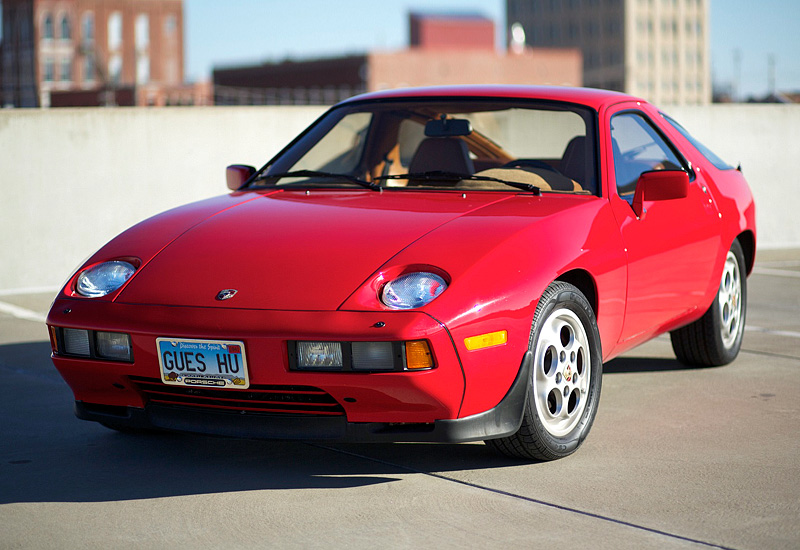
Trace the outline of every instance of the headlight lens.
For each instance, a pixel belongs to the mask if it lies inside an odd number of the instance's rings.
[[[447,287],[446,281],[439,275],[428,272],[416,272],[407,274],[387,283],[383,288],[381,298],[382,302],[387,306],[394,309],[412,309],[421,307],[429,303],[441,294]]]
[[[132,275],[136,269],[131,263],[124,261],[109,261],[92,267],[81,272],[77,280],[76,289],[79,294],[88,297],[99,297],[104,296],[116,290],[124,284]]]

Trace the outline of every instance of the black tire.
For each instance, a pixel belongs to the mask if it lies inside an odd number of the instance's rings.
[[[602,373],[602,358],[600,340],[594,312],[584,295],[573,285],[557,281],[548,286],[536,307],[529,342],[533,360],[527,398],[521,427],[516,433],[508,437],[486,441],[488,445],[506,455],[516,458],[543,460],[552,460],[571,455],[587,437],[596,414],[600,396]]]
[[[738,355],[743,337],[746,315],[747,287],[745,263],[742,248],[738,241],[734,241],[726,258],[719,289],[714,301],[703,316],[691,324],[671,332],[671,341],[673,349],[679,361],[687,365],[704,367],[725,365],[733,361]]]

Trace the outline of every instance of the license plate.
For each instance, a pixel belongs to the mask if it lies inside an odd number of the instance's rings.
[[[161,376],[164,384],[221,388],[244,389],[249,387],[249,382],[244,345],[238,341],[181,339],[169,338],[157,338],[157,344]]]

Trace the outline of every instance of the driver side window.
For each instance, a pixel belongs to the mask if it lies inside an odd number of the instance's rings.
[[[632,200],[638,179],[642,172],[657,170],[687,170],[683,163],[668,144],[645,117],[639,114],[629,112],[616,115],[611,119],[611,132],[614,161],[614,169],[618,193],[623,199]]]

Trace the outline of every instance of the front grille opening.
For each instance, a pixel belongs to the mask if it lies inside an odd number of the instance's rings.
[[[131,376],[130,380],[145,398],[148,403],[185,408],[226,411],[255,414],[281,414],[299,416],[344,416],[345,412],[342,406],[328,393],[318,388],[307,386],[274,385],[251,385],[247,390],[217,389],[167,385],[156,379]]]

